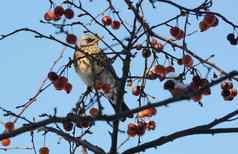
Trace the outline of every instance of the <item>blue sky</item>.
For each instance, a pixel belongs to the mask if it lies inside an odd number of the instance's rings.
[[[15,111],[15,106],[22,104],[34,94],[47,73],[51,65],[58,55],[63,46],[49,40],[34,38],[32,33],[22,32],[0,41],[0,64],[1,74],[0,79],[1,83],[0,106],[10,110]],[[147,141],[179,130],[210,122],[215,118],[237,109],[237,98],[232,102],[224,102],[220,94],[220,88],[217,86],[212,89],[212,96],[202,98],[205,106],[202,108],[191,101],[186,101],[163,108],[158,109],[158,116],[151,118],[157,122],[157,129],[144,135],[141,141]],[[233,31],[232,27],[220,20],[219,26],[204,33],[197,33],[188,38],[188,47],[204,58],[208,57],[212,54],[216,54],[212,61],[229,72],[230,71],[238,68],[237,60],[238,52],[238,46],[231,46],[226,40],[226,35]],[[14,1],[10,0],[1,2],[0,11],[1,25],[0,34],[4,34],[23,27],[28,27],[39,31],[45,34],[54,34],[54,27],[39,23],[42,18],[45,11],[49,10],[49,4],[47,0],[43,1]],[[195,154],[206,153],[211,153],[222,154],[226,152],[234,152],[236,149],[237,134],[229,134],[227,135],[217,135],[213,136],[209,135],[192,136],[177,140],[162,146],[155,150],[153,149],[146,151],[146,154],[184,154],[191,153]],[[69,69],[69,79],[73,85],[73,91],[68,95],[61,91],[56,91],[51,87],[46,90],[38,99],[36,103],[27,110],[24,115],[31,120],[34,117],[39,120],[38,115],[42,113],[53,113],[54,107],[57,107],[59,115],[66,115],[74,105],[78,98],[80,93],[86,88],[73,69]],[[152,11],[151,6],[145,2],[145,17],[152,25],[171,17],[177,13],[176,9],[167,5],[158,5],[158,11]],[[108,131],[110,127],[98,121],[92,130],[95,134],[86,137],[93,143],[108,149],[110,145]],[[227,1],[217,0],[211,10],[216,11],[221,13],[233,22],[238,23],[236,8],[238,4],[237,0],[231,0]],[[53,134],[48,134],[46,144],[50,149],[51,153],[67,153],[68,149],[68,145],[62,139],[60,144],[56,144],[60,139]],[[161,82],[158,81],[154,82],[149,82],[147,90],[161,100],[170,96],[167,92],[163,91]],[[12,139],[12,147],[19,146],[21,147],[30,146],[31,139],[28,133]],[[83,6],[90,8],[91,12],[95,14],[100,10],[105,9],[105,5],[100,2],[88,3],[88,0],[84,0]],[[124,3],[118,2],[122,14],[129,23],[131,16],[125,8],[126,8]],[[64,57],[57,66],[57,68],[66,63],[68,59],[73,53],[72,49],[67,49]],[[198,5],[200,1],[190,0],[186,1],[178,0],[179,4],[190,7]],[[140,72],[142,64],[139,58],[131,65],[135,73]],[[130,93],[126,96],[129,107],[136,107],[136,98],[131,97]],[[37,134],[36,137],[37,148],[43,145],[44,138],[41,134]],[[155,31],[164,37],[169,35],[167,26]],[[0,151],[0,154],[5,153],[15,154],[21,152],[28,154],[34,153],[31,151],[12,150],[7,152]],[[137,138],[131,140],[120,150],[136,145]],[[197,28],[199,22],[191,18],[192,24],[189,30],[192,31]],[[125,34],[123,30],[113,32],[121,38],[125,38]],[[78,35],[82,34],[82,29],[74,26],[73,31]],[[125,134],[120,134],[120,143],[128,136]],[[4,119],[1,112],[0,121],[8,121],[9,117]],[[222,126],[236,126],[238,122],[231,123]],[[106,36],[105,31],[99,29],[98,33]],[[124,130],[127,123],[123,123],[121,127]],[[91,25],[91,29],[98,28]],[[4,130],[1,125],[0,131]],[[63,39],[63,36],[56,36]],[[173,54],[179,55],[177,52]],[[109,108],[107,112],[111,112]],[[19,121],[18,127],[21,125]],[[170,23],[175,25],[175,22]],[[119,65],[114,66],[119,68]]]

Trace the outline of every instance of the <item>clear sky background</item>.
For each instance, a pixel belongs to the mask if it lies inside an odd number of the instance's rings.
[[[15,106],[23,104],[35,93],[41,82],[46,75],[52,63],[57,57],[63,46],[49,40],[34,38],[32,33],[22,32],[0,41],[0,68],[1,72],[0,79],[1,86],[0,101],[0,106],[10,110],[15,111]],[[184,129],[198,125],[207,123],[232,111],[237,109],[237,98],[232,102],[224,102],[220,94],[220,88],[217,86],[212,89],[212,95],[208,97],[203,98],[204,107],[202,108],[191,101],[186,101],[171,105],[165,108],[159,108],[157,117],[151,118],[157,122],[157,130],[147,133],[142,138],[142,142],[175,132]],[[197,33],[188,38],[188,47],[204,58],[208,58],[211,54],[215,54],[215,58],[211,60],[228,72],[232,70],[237,70],[238,46],[231,46],[226,39],[226,35],[233,31],[232,27],[220,20],[219,26],[211,29],[204,33]],[[17,1],[9,0],[7,1],[2,1],[0,7],[0,17],[1,21],[0,30],[0,34],[4,34],[19,28],[28,27],[46,34],[54,34],[55,29],[51,26],[45,25],[39,22],[42,18],[44,14],[49,8],[48,0],[38,1],[27,0],[23,1]],[[229,153],[233,153],[237,151],[237,142],[238,134],[228,134],[226,135],[203,135],[186,137],[172,142],[162,146],[155,150],[151,149],[144,152],[147,154],[189,154],[214,153],[218,154]],[[23,114],[30,119],[34,117],[39,120],[38,115],[42,113],[52,113],[55,106],[58,110],[58,115],[66,115],[75,104],[81,92],[85,91],[85,86],[76,74],[73,68],[69,70],[69,79],[73,85],[73,91],[68,95],[61,91],[56,91],[51,87],[46,90],[30,108]],[[166,5],[158,5],[158,11],[152,11],[151,6],[145,2],[145,16],[148,22],[153,25],[168,18],[178,13],[176,8]],[[221,13],[233,22],[238,24],[237,12],[238,0],[216,0],[211,11],[216,11]],[[107,131],[110,130],[110,126],[97,122],[95,127],[91,130],[96,133],[87,137],[91,142],[109,150],[110,144],[110,137]],[[68,144],[53,134],[48,134],[46,144],[50,148],[51,154],[62,154],[68,152]],[[162,83],[158,81],[149,83],[148,91],[161,100],[170,96],[168,92],[163,91],[162,87]],[[29,133],[12,139],[12,147],[18,146],[22,147],[31,146],[31,139]],[[98,10],[104,10],[106,5],[98,1],[89,4],[87,0],[82,0],[85,7],[90,8],[91,13],[96,14]],[[113,3],[117,3],[123,16],[130,22],[131,16],[127,11],[124,3],[114,0]],[[198,5],[200,1],[194,0],[177,0],[176,2],[187,7],[194,7]],[[72,49],[67,49],[66,53],[57,68],[66,63],[68,59],[73,53]],[[126,96],[129,107],[136,107],[136,99],[130,93]],[[7,152],[0,151],[0,154],[8,153],[13,154],[19,153],[30,154],[34,151],[11,150]],[[137,142],[137,138],[133,138],[120,150],[122,151],[129,147],[135,146]],[[43,136],[39,133],[36,137],[36,144],[38,150],[43,144]],[[142,67],[139,58],[132,66],[135,72],[139,72]],[[190,32],[198,28],[199,21],[191,19],[192,26],[188,28]],[[164,27],[156,32],[163,36],[169,36],[168,27]],[[115,32],[121,39],[125,37],[122,29]],[[76,27],[72,30],[79,36],[82,32],[81,28]],[[125,134],[120,134],[120,143],[128,136]],[[238,122],[232,122],[234,123],[221,126],[237,126]],[[9,117],[4,119],[1,112],[0,121],[8,121]],[[120,128],[125,129],[127,123],[123,123]],[[105,31],[99,30],[98,33],[104,35]],[[0,126],[0,131],[3,131],[3,126]],[[170,48],[170,53],[174,53]],[[204,77],[206,72],[202,72]],[[58,37],[63,39],[62,35]],[[92,25],[90,28],[95,29]],[[56,143],[60,140],[60,144]],[[119,65],[114,66],[119,68]]]

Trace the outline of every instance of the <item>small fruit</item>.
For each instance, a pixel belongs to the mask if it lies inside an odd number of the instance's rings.
[[[2,139],[1,142],[2,146],[9,146],[11,142],[12,141],[8,138],[4,138],[6,139]]]
[[[147,121],[146,128],[149,130],[154,130],[156,128],[156,124],[155,121],[149,121],[148,123]]]
[[[172,27],[170,30],[170,34],[175,38],[178,40],[182,39],[183,38],[185,34],[184,35],[184,31],[177,27]]]
[[[187,67],[191,67],[193,63],[192,57],[189,55],[184,55],[184,57],[182,59],[182,63]]]
[[[202,20],[199,24],[200,31],[203,32],[209,29],[211,27],[203,21]]]
[[[225,83],[224,81],[221,85],[221,88],[224,90],[228,90],[233,88],[233,83],[228,81],[226,81]]]
[[[202,99],[202,95],[200,94],[201,95],[196,95],[192,97],[192,100],[196,102],[198,102]]]
[[[140,118],[149,117],[150,117],[156,114],[157,111],[156,108],[152,107],[151,108],[145,109],[139,112],[138,111],[138,115]]]
[[[140,86],[134,86],[132,89],[132,94],[135,96],[139,96],[141,92]]]
[[[58,79],[53,82],[53,84],[56,90],[63,90],[64,89],[64,85],[67,83],[68,79],[66,77],[62,76],[61,75]]]
[[[127,133],[129,137],[133,137],[137,135],[137,125],[133,123],[129,123],[128,126],[128,128]]]
[[[166,70],[164,66],[158,64],[158,65],[155,66],[153,70],[156,75],[165,74],[166,72]]]
[[[55,6],[54,12],[57,17],[61,17],[64,13],[64,8],[61,6],[57,6],[56,8]]]
[[[235,39],[235,35],[233,33],[229,33],[227,36],[227,40],[230,41]]]
[[[55,15],[54,11],[50,10],[44,14],[44,19],[47,21],[55,20],[56,19],[56,15]]]
[[[221,94],[224,98],[230,96],[230,91],[231,90],[223,89],[221,93]]]
[[[146,127],[146,123],[144,122],[138,122],[137,127],[137,135],[140,136],[144,135],[145,133]]]
[[[94,108],[91,108],[89,112],[92,117],[96,117],[97,116],[99,112],[97,108],[93,107]]]
[[[58,79],[58,76],[56,72],[49,72],[48,74],[48,78],[50,81],[54,81]]]
[[[64,122],[63,123],[63,127],[65,131],[71,131],[73,127],[73,123],[71,122],[66,121]]]
[[[214,14],[208,13],[210,14],[206,14],[204,17],[203,22],[208,25],[210,26],[214,26],[216,23],[218,19],[217,18]]]
[[[71,84],[68,82],[67,81],[64,85],[63,89],[64,89],[67,94],[69,94],[71,92],[72,88],[72,84]]]
[[[39,154],[49,154],[49,150],[48,147],[41,147],[39,150]]]
[[[7,124],[6,122],[4,126],[6,131],[8,131],[8,132],[13,130],[14,128],[14,123],[12,122],[7,122]]]
[[[111,28],[115,30],[119,29],[121,24],[120,21],[116,20],[112,21],[111,27],[113,27]]]
[[[64,16],[68,19],[72,19],[74,16],[74,12],[71,8],[67,8],[69,9],[64,10]]]
[[[107,26],[111,25],[112,21],[111,17],[109,16],[104,16],[102,19],[102,23],[106,26]]]
[[[237,96],[237,90],[232,88],[233,89],[228,90],[230,91],[230,96],[234,97]]]
[[[145,58],[147,58],[151,56],[151,51],[146,49],[143,49],[142,52],[142,56]]]
[[[82,121],[79,123],[81,129],[82,128],[88,128],[90,126],[90,122],[88,121]]]
[[[237,45],[238,44],[238,40],[236,39],[232,40],[230,42],[231,45]]]
[[[70,44],[75,44],[77,40],[77,37],[73,34],[67,34],[66,38],[66,42]]]

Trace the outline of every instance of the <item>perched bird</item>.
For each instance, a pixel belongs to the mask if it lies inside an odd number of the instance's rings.
[[[115,111],[117,111],[116,108],[117,95],[118,91],[118,86],[120,82],[120,81],[115,72],[115,71],[108,58],[102,51],[98,46],[100,39],[98,36],[92,35],[85,35],[80,38],[79,42],[77,42],[77,49],[74,54],[74,66],[76,71],[80,77],[83,81],[88,87],[97,89],[99,88],[97,87],[102,88],[104,96],[110,101]],[[129,109],[127,105],[123,102],[121,105],[121,111],[128,111]]]

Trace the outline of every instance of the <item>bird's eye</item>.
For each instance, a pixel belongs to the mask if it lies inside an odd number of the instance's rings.
[[[89,38],[88,37],[87,42],[93,42],[95,40],[90,38]]]

